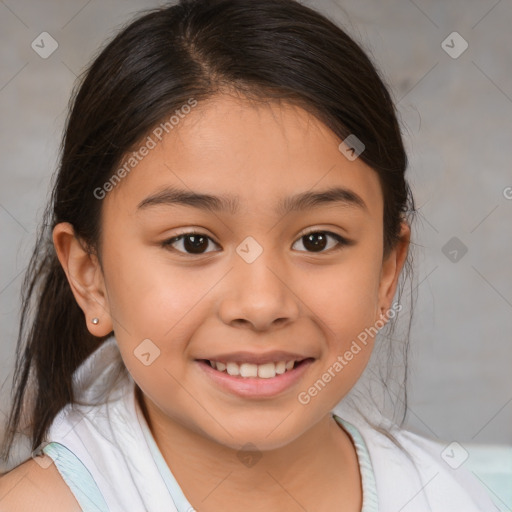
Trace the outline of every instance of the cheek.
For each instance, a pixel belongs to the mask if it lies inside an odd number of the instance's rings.
[[[119,245],[105,259],[105,272],[108,277],[109,302],[114,319],[120,327],[139,336],[161,338],[183,317],[191,310],[208,288],[208,284],[216,276],[208,276],[206,271],[194,270],[192,280],[190,269],[179,266],[165,259],[165,255],[156,248],[138,248],[134,242],[129,251],[123,251]]]
[[[375,320],[375,313],[378,308],[378,289],[380,269],[375,257],[371,257],[369,252],[362,251],[357,253],[354,251],[342,264],[330,267],[328,271],[318,269],[308,274],[307,281],[303,278],[300,295],[307,306],[309,306],[326,331],[326,336],[343,347],[346,342],[356,336],[366,328],[374,324]]]
[[[304,390],[307,396],[314,396],[318,393],[318,402],[333,408],[353,387],[365,369],[371,356],[374,343],[376,318],[375,313],[378,308],[378,287],[380,268],[375,262],[375,258],[365,257],[354,257],[350,265],[340,265],[338,269],[324,274],[318,273],[310,279],[309,287],[303,289],[302,296],[314,315],[314,320],[322,331],[326,342],[323,360],[312,383],[313,389],[311,395],[308,390]],[[315,382],[322,382],[318,389],[326,388],[326,392],[319,393]]]
[[[135,380],[143,390],[157,392],[167,382],[166,388],[175,386],[171,374],[180,381],[184,376],[179,372],[185,372],[188,353],[188,341],[205,319],[211,306],[208,292],[222,276],[223,272],[206,268],[180,266],[170,262],[158,250],[136,249],[136,244],[132,245],[131,251],[123,251],[121,245],[111,244],[115,247],[105,259],[105,272],[114,330],[125,365]]]

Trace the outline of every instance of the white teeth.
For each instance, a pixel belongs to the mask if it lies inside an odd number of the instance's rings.
[[[245,377],[257,377],[258,375],[258,365],[254,364],[246,363],[244,363],[240,365],[240,376]]]
[[[243,363],[239,364],[234,362],[225,363],[213,361],[209,361],[210,365],[217,370],[222,372],[226,371],[230,375],[235,376],[239,376],[244,378],[249,377],[257,377],[266,379],[269,378],[273,378],[290,370],[294,367],[295,360],[288,361],[280,361],[276,363],[271,362],[259,365],[248,363]]]
[[[227,364],[227,372],[229,375],[236,376],[240,374],[240,369],[237,363],[229,362]]]
[[[271,378],[275,377],[276,373],[276,366],[274,363],[270,362],[265,364],[259,365],[257,367],[257,376],[261,378]]]
[[[275,370],[276,374],[281,374],[285,373],[286,369],[286,362],[284,361],[282,361],[275,364]]]

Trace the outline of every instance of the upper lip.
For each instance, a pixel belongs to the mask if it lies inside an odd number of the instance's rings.
[[[288,361],[292,360],[299,361],[310,358],[310,356],[284,351],[272,351],[258,354],[256,353],[244,351],[235,352],[215,355],[215,356],[200,358],[212,361],[228,363],[226,362],[238,362],[249,363],[258,365],[273,362]]]

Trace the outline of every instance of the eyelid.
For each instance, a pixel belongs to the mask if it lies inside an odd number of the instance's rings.
[[[300,231],[298,237],[297,235],[297,240],[303,237],[313,233],[323,233],[333,235],[340,238],[345,243],[348,245],[354,243],[353,241],[338,233],[334,232],[327,228],[320,228],[317,227],[313,228],[307,228],[301,232]]]
[[[188,235],[192,235],[203,236],[208,238],[217,243],[212,236],[208,235],[203,228],[196,228],[193,227],[189,228],[185,228],[181,231],[177,233],[172,237],[166,240],[171,240],[183,236]]]

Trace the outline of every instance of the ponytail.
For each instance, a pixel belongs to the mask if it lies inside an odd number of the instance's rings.
[[[33,451],[43,442],[50,424],[58,413],[65,405],[74,401],[72,383],[73,372],[106,338],[96,338],[89,333],[85,325],[84,316],[73,295],[65,273],[56,254],[48,227],[45,223],[41,230],[22,285],[22,306],[16,355],[17,359],[15,370],[11,412],[7,424],[1,456],[6,461],[17,433],[22,432],[29,437]],[[31,322],[29,318],[33,304],[37,305]]]

